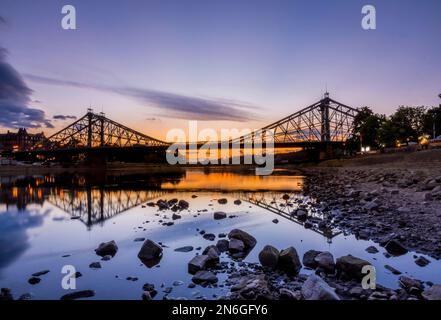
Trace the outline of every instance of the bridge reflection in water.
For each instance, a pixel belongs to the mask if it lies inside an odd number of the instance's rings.
[[[0,203],[6,204],[6,208],[10,205],[15,204],[19,210],[25,210],[28,204],[42,205],[47,201],[70,215],[71,218],[80,220],[90,229],[93,225],[102,224],[108,219],[151,201],[155,202],[160,198],[184,198],[196,193],[209,193],[214,195],[220,192],[233,199],[238,199],[277,215],[311,230],[326,238],[329,243],[340,232],[330,227],[328,217],[313,204],[314,200],[304,196],[301,192],[303,188],[303,177],[290,172],[276,170],[272,176],[260,177],[239,172],[220,172],[216,170],[187,170],[186,172],[166,175],[149,173],[147,177],[137,176],[107,176],[103,177],[82,175],[44,176],[8,179],[2,179],[0,186]],[[300,219],[294,214],[297,209],[304,209],[308,214],[308,220]]]
[[[307,198],[298,193],[285,194],[283,198],[280,197],[280,193],[256,192],[242,192],[235,195],[242,200],[278,215],[288,220],[303,226],[306,227],[306,222],[312,223],[308,227],[310,230],[321,235],[327,239],[328,243],[331,243],[333,238],[342,233],[341,231],[332,227],[328,224],[326,224],[327,219],[326,214],[317,209],[311,205]],[[308,219],[300,219],[296,217],[295,212],[298,209],[304,209],[307,213]],[[320,226],[320,222],[322,222],[323,226]]]
[[[102,223],[106,220],[149,201],[163,196],[167,192],[158,190],[126,190],[116,189],[112,190],[100,188],[88,188],[84,190],[74,190],[56,189],[52,190],[48,198],[49,202],[70,215],[72,219],[79,219],[89,227],[95,224]]]

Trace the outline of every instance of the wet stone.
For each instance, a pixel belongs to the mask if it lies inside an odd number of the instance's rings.
[[[321,278],[316,275],[312,274],[307,279],[304,283],[301,289],[302,295],[306,300],[340,300],[340,299],[333,289]]]
[[[317,267],[317,262],[315,261],[315,257],[321,253],[321,251],[312,250],[308,250],[304,255],[303,257],[303,261],[302,261],[304,266],[307,267],[314,269]]]
[[[228,235],[229,239],[234,239],[241,240],[247,249],[251,249],[256,245],[257,241],[255,238],[248,233],[242,230],[238,229],[233,229]]]
[[[197,284],[208,283],[217,283],[218,281],[218,279],[215,274],[210,271],[208,271],[202,270],[204,271],[199,271],[192,277],[192,281]]]
[[[216,246],[220,252],[223,252],[228,251],[229,247],[229,241],[225,239],[220,239],[222,240],[218,240],[218,243],[217,241]]]
[[[386,243],[385,248],[386,249],[388,253],[394,256],[398,256],[406,254],[408,251],[401,243],[394,239],[391,240]]]
[[[33,297],[34,296],[30,293],[24,293],[26,294],[22,294],[18,299],[19,300],[31,300]]]
[[[278,267],[285,272],[290,275],[297,275],[301,269],[302,267],[298,254],[295,248],[294,247],[290,247],[286,249],[285,249],[280,252],[278,263]]]
[[[379,252],[377,248],[374,246],[369,246],[365,251],[371,254],[374,254]]]
[[[364,275],[362,272],[363,267],[367,265],[372,265],[367,261],[351,255],[347,255],[342,257],[338,258],[336,264],[337,274],[342,275],[349,278],[358,280],[362,279]]]
[[[90,264],[89,267],[89,268],[94,269],[100,269],[101,267],[101,266],[100,262],[94,262]]]
[[[172,219],[174,220],[181,219],[181,215],[175,213],[172,215]]]
[[[395,275],[399,275],[402,274],[401,271],[400,271],[389,265],[387,265],[383,266],[393,274]]]
[[[112,241],[101,243],[97,249],[95,249],[96,254],[103,257],[104,256],[110,255],[112,257],[117,253],[118,249],[117,245],[116,245],[115,241],[112,240]]]
[[[317,264],[317,268],[321,268],[324,272],[329,274],[334,273],[335,269],[335,264],[333,255],[329,252],[322,252],[317,255],[314,259],[315,263]]]
[[[213,216],[215,220],[219,220],[224,219],[228,216],[227,215],[225,212],[217,211],[218,212],[214,212]]]
[[[95,295],[95,291],[91,290],[83,290],[81,291],[73,292],[62,296],[60,299],[63,300],[72,300],[84,298],[94,297]]]
[[[275,269],[278,263],[279,257],[279,250],[270,245],[266,245],[259,254],[258,258],[262,266],[267,267],[273,269]]]
[[[163,248],[151,240],[150,241],[149,239],[145,241],[138,254],[138,258],[142,260],[152,260],[160,258],[162,255]]]
[[[42,270],[44,271],[40,271],[32,274],[33,277],[38,277],[46,274],[50,272],[49,270]]]
[[[40,278],[36,277],[31,277],[28,281],[29,284],[33,285],[38,284],[41,280]]]
[[[208,255],[196,255],[188,264],[188,271],[190,274],[194,274],[198,271],[202,270],[206,268],[208,263],[210,259]]]
[[[423,267],[427,266],[430,262],[429,260],[422,256],[418,257],[415,261],[415,262],[418,266]]]
[[[191,246],[185,246],[183,247],[177,248],[173,251],[178,252],[188,252],[193,251],[194,248]]]
[[[236,239],[234,238],[230,240],[228,246],[229,244],[228,250],[233,253],[240,252],[244,251],[245,249],[245,245],[242,240]]]
[[[207,233],[203,235],[203,238],[210,241],[214,241],[216,237],[214,234],[210,233],[207,234]]]

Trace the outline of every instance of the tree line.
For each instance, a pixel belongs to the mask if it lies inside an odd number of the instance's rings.
[[[395,146],[399,143],[418,142],[421,137],[428,136],[432,138],[441,135],[441,104],[437,107],[417,106],[400,106],[393,115],[387,116],[383,114],[374,113],[371,108],[366,106],[358,109],[359,112],[354,119],[354,127],[352,137],[347,141],[349,149],[359,150],[361,146],[368,146],[374,149],[378,149]]]

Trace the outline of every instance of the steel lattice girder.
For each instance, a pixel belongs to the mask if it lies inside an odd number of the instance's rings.
[[[136,131],[105,117],[104,115],[88,112],[87,114],[70,125],[51,136],[33,147],[35,149],[44,149],[49,150],[65,148],[94,147],[120,147],[143,146],[168,146],[169,143],[159,140]]]
[[[350,107],[327,97],[320,101],[290,115],[259,130],[257,132],[261,132],[261,139],[265,140],[265,132],[270,131],[274,134],[274,143],[307,142],[343,142],[347,140],[352,133],[353,127],[353,121],[358,111],[357,109]],[[233,140],[231,142],[247,142],[254,141],[256,136],[256,131],[250,134]]]

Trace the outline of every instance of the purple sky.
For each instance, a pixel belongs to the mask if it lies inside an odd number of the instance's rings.
[[[89,104],[113,119],[163,139],[168,128],[186,127],[187,119],[199,119],[201,127],[257,128],[283,117],[320,99],[326,86],[334,99],[355,107],[369,105],[377,112],[389,114],[399,105],[434,105],[439,103],[437,96],[441,91],[441,0],[372,0],[368,2],[355,0],[285,0],[240,0],[70,1],[77,9],[77,30],[62,30],[60,25],[62,1],[1,0],[0,8],[0,89],[15,88],[13,93],[0,93],[0,127],[34,126],[36,131],[52,132],[84,114]],[[367,32],[361,28],[361,7],[366,4],[374,4],[377,10],[377,30]]]

